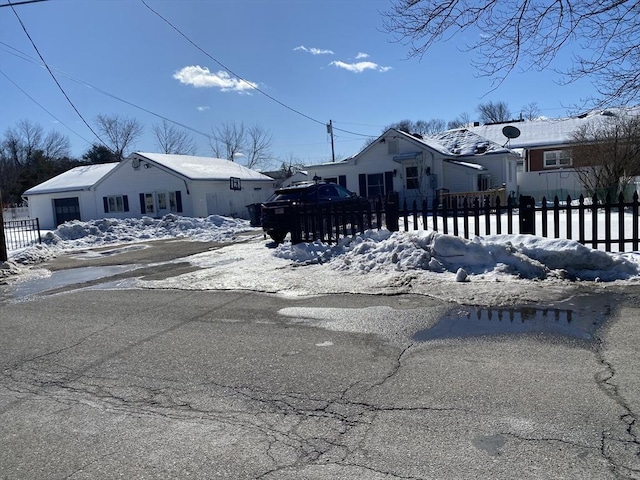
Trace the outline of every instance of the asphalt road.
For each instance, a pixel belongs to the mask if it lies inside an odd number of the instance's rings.
[[[457,337],[459,326],[433,340],[415,335],[442,326],[441,320],[454,307],[420,296],[329,296],[293,299],[248,292],[221,292],[78,289],[70,286],[17,301],[9,299],[6,285],[0,308],[0,479],[110,479],[117,478],[210,479],[636,479],[640,478],[639,414],[640,410],[640,292],[619,290],[597,297],[586,292],[573,304],[583,317],[591,313],[584,305],[608,305],[606,322],[590,338],[538,333]],[[180,263],[146,268],[144,275],[172,275],[189,267]],[[140,264],[132,248],[129,261]]]

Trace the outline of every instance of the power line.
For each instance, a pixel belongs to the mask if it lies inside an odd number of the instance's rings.
[[[90,144],[91,142],[84,138],[83,136],[76,132],[59,119],[43,106],[32,97],[23,89],[15,82],[2,71],[0,69],[0,74],[2,75],[10,82],[27,97],[38,106],[48,114],[55,120],[66,128],[73,133],[86,142]]]
[[[8,3],[4,4],[0,4],[0,8],[10,6],[16,6],[40,2],[47,1],[49,0],[24,0],[22,1],[13,2],[9,1]]]
[[[145,0],[140,0],[143,5],[166,23],[188,42],[210,59],[236,78],[256,91],[283,107],[309,120],[324,126],[327,126],[326,122],[321,121],[310,116],[286,104],[270,95],[242,77],[233,71],[206,51],[192,40],[170,21],[148,5]],[[366,137],[372,137],[368,135],[337,128],[334,128],[335,130],[354,135]]]
[[[10,3],[12,9],[25,34],[29,40],[37,54],[58,87],[76,113],[87,127],[102,144],[111,151],[109,147],[93,129],[78,110],[69,97],[44,59],[30,35],[21,19],[12,4]]]
[[[205,137],[211,140],[211,136],[194,128],[176,121],[129,101],[89,83],[55,67],[50,67],[55,71],[69,79],[109,97],[152,115],[156,117],[164,120]],[[36,59],[17,49],[5,43],[0,41],[0,44],[14,51],[7,51],[7,53],[14,55],[17,57],[34,64],[41,65],[43,64],[37,61]]]

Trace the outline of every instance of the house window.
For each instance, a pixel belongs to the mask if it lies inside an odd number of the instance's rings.
[[[409,166],[405,168],[406,189],[419,189],[419,168],[416,166]]]
[[[230,189],[233,190],[241,190],[241,179],[236,177],[230,177]]]
[[[569,151],[563,150],[558,150],[554,151],[544,151],[544,167],[547,168],[559,167],[572,166],[572,161],[571,156]]]
[[[385,192],[384,187],[384,175],[381,173],[377,174],[371,174],[367,175],[367,196],[370,197],[382,196]]]
[[[389,139],[388,141],[387,139],[388,150],[388,154],[391,155],[397,155],[399,152],[399,141],[396,139]]]
[[[104,197],[103,196],[104,210],[105,213],[120,213],[129,211],[128,204],[127,195],[113,195]]]

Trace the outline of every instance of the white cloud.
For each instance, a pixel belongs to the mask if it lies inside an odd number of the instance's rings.
[[[301,51],[305,52],[310,53],[313,55],[333,55],[334,53],[333,51],[325,49],[321,49],[313,47],[312,48],[308,48],[302,45],[293,49],[295,50],[293,51]]]
[[[176,72],[172,77],[184,84],[193,86],[197,88],[218,88],[222,91],[233,91],[243,93],[257,88],[257,84],[232,77],[226,72],[221,70],[215,73],[211,72],[208,68],[196,65],[194,66],[187,66]]]
[[[358,52],[357,56],[356,54],[356,59],[361,59],[370,57],[369,56],[369,54],[362,52]]]
[[[329,64],[343,69],[352,72],[357,73],[361,73],[366,70],[371,70],[378,71],[383,73],[392,69],[390,67],[381,66],[373,62],[367,62],[369,61],[353,63],[348,63],[340,61],[334,61]]]
[[[203,111],[209,110],[211,108],[208,106],[199,106],[198,105],[197,110],[202,112]]]

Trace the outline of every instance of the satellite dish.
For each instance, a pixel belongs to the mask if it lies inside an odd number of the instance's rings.
[[[502,132],[507,139],[514,139],[519,137],[521,133],[519,129],[517,127],[510,125],[506,125],[508,126],[503,127]]]

